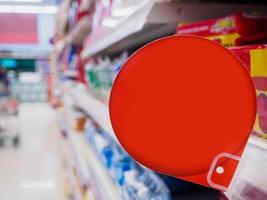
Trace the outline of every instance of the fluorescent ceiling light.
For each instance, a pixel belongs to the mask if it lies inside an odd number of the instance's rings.
[[[43,0],[0,0],[0,2],[17,2],[30,3],[38,3],[42,1]]]
[[[56,6],[35,6],[17,5],[0,5],[0,13],[21,13],[38,14],[53,14],[57,13],[58,9],[58,7]]]
[[[42,2],[42,0],[41,0],[11,0],[14,2],[29,2],[34,3],[37,2],[35,3]]]

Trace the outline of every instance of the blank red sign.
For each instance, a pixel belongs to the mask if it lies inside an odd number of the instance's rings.
[[[120,143],[131,156],[143,165],[156,171],[211,187],[206,178],[216,156],[225,153],[240,157],[253,126],[255,120],[256,106],[256,97],[254,87],[247,71],[238,58],[233,55],[228,49],[214,42],[203,38],[192,36],[174,36],[161,39],[151,43],[142,48],[129,58],[120,71],[114,83],[110,99],[110,115],[113,128]],[[231,180],[238,162],[233,162],[228,158],[221,158],[219,164],[224,168],[224,174],[219,177],[212,177],[214,182],[227,187]]]

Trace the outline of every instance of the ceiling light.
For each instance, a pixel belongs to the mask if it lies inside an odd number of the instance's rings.
[[[38,14],[53,14],[57,13],[58,9],[58,7],[54,6],[33,6],[15,5],[0,5],[0,13],[21,13]]]
[[[42,2],[42,0],[11,0],[14,2],[26,2],[35,3]]]
[[[0,2],[10,2],[8,3],[13,2],[18,2],[23,3],[21,2],[26,3],[38,3],[42,1],[43,0],[0,0]]]

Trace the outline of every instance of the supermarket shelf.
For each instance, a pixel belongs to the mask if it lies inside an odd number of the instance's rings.
[[[64,109],[62,109],[57,112],[58,125],[59,124],[61,130],[67,133],[70,139],[63,139],[62,143],[64,150],[64,151],[68,151],[68,154],[72,154],[70,161],[75,168],[80,182],[83,186],[88,186],[88,181],[90,178],[90,174],[88,170],[87,166],[84,160],[83,155],[79,147],[79,144],[77,144],[75,139],[73,139],[75,135],[81,135],[70,128],[71,126],[70,118],[65,116]],[[72,103],[70,97],[66,95],[65,97],[64,95],[64,103],[66,107],[70,107]]]
[[[107,105],[101,102],[95,98],[91,95],[89,93],[86,89],[87,88],[74,88],[76,89],[72,90],[72,95],[74,99],[74,103],[75,101],[78,107],[79,105],[88,115],[92,117],[103,130],[110,135],[110,136],[115,142],[119,143],[112,128],[109,115],[109,110]]]
[[[92,56],[100,54],[105,55],[114,54],[143,44],[160,37],[173,34],[175,31],[178,22],[187,22],[207,19],[224,16],[233,13],[241,11],[266,11],[266,6],[253,4],[213,3],[205,3],[201,2],[197,3],[180,3],[145,0],[142,4],[136,11],[122,19],[110,18],[114,21],[118,23],[112,27],[107,27],[101,24],[99,28],[100,31],[95,30],[88,38],[86,46],[81,55],[82,59],[86,59]]]
[[[72,95],[75,100],[80,107],[89,115],[93,117],[94,119],[103,130],[110,135],[110,137],[114,139],[115,142],[119,143],[112,128],[110,120],[108,106],[105,104],[101,102],[91,95],[89,93],[85,88],[76,88],[76,89],[72,91]],[[249,141],[249,143],[258,147],[265,149],[267,149],[267,140],[265,140],[255,136],[250,136]]]
[[[76,160],[75,164],[78,172],[80,172],[82,182],[86,184],[88,180],[90,188],[94,191],[94,194],[98,197],[95,199],[104,200],[108,199],[111,200],[122,200],[121,193],[120,189],[116,185],[113,181],[107,170],[103,165],[101,161],[95,152],[87,141],[83,134],[80,133],[71,128],[70,121],[71,119],[68,113],[67,115],[61,116],[59,114],[59,120],[63,122],[64,129],[68,132],[68,140],[69,148],[74,155]],[[73,112],[69,110],[73,102],[70,96],[66,96],[64,100],[66,104],[68,112]],[[67,117],[67,121],[64,122],[63,118]]]
[[[253,145],[261,148],[267,150],[267,140],[265,139],[260,138],[256,136],[252,136],[254,135],[250,136],[249,141],[249,143]]]
[[[107,199],[112,200],[118,200],[122,199],[119,189],[115,185],[107,171],[95,153],[82,135],[74,134],[73,133],[72,138],[72,139],[76,147],[76,149],[80,149],[78,151],[84,155],[84,161],[87,165],[89,169],[91,175],[96,177],[97,180],[96,180],[92,186],[93,187],[97,187],[98,192],[97,192],[99,196],[102,196],[98,199],[105,200]],[[93,177],[90,178],[94,179]]]
[[[85,138],[80,135],[76,134],[72,136],[74,136],[76,145],[79,150],[79,154],[85,155],[86,157],[87,166],[90,167],[90,171],[96,174],[96,178],[99,183],[105,183],[105,186],[101,184],[101,186],[96,186],[102,188],[104,192],[100,195],[110,195],[101,197],[101,199],[121,199],[119,189],[114,184],[110,178],[106,170],[97,156],[91,148]],[[97,122],[107,133],[114,134],[111,127],[109,119],[108,108],[105,104],[92,97],[86,89],[81,85],[73,90],[71,96],[77,98],[73,100],[79,105],[90,115],[94,118]],[[267,140],[262,139],[255,136],[250,136],[248,143],[249,143],[249,154],[260,153],[259,149],[267,150]],[[259,165],[264,164],[264,161],[258,160]],[[250,166],[246,166],[247,169],[255,169]],[[247,180],[254,180],[251,177]],[[92,167],[90,163],[95,163]]]
[[[72,141],[72,142],[69,148],[71,149],[75,156],[75,160],[74,165],[77,171],[78,176],[81,182],[82,185],[83,183],[83,186],[86,186],[88,181],[91,178],[90,174],[88,170],[87,164],[83,156],[82,151],[80,148],[79,143],[76,142],[75,139],[71,139]],[[73,138],[73,134],[69,137]]]
[[[99,27],[104,30],[100,33],[97,31],[93,32],[90,36],[90,41],[85,49],[82,53],[81,55],[82,59],[85,59],[105,49],[111,45],[132,34],[142,29],[143,25],[144,27],[145,20],[147,16],[153,5],[154,4],[150,1],[145,0],[147,3],[143,5],[140,9],[131,15],[132,16],[125,17],[125,19],[121,19],[122,21],[118,27],[111,28],[104,26]]]

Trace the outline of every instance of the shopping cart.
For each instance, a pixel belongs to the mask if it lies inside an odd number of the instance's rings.
[[[0,94],[0,147],[4,147],[8,145],[11,145],[17,147],[19,144],[20,139],[19,134],[19,123],[18,106],[18,102],[16,98],[8,95],[6,94]]]

